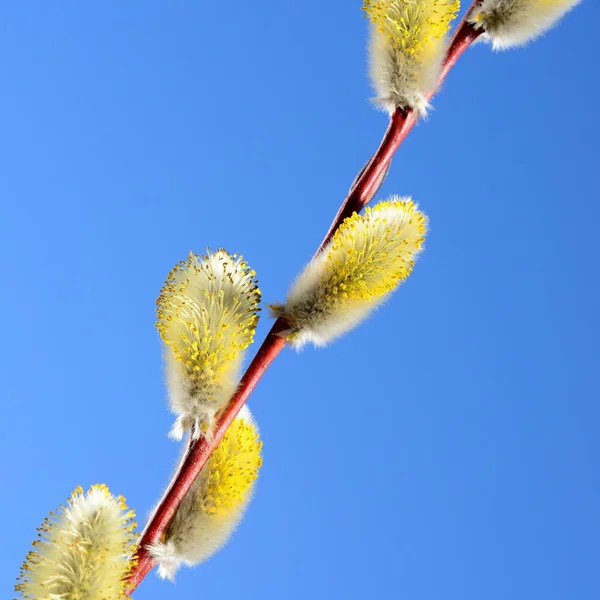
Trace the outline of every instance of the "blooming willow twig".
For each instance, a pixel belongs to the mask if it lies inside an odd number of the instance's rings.
[[[172,408],[178,417],[172,434],[177,438],[189,431],[189,445],[170,484],[142,534],[134,556],[131,517],[121,497],[113,498],[104,486],[94,486],[86,497],[78,488],[60,514],[47,520],[35,549],[26,560],[17,589],[26,600],[42,600],[49,597],[115,600],[133,591],[157,562],[160,576],[172,578],[179,566],[204,561],[226,541],[244,513],[261,463],[261,444],[254,424],[244,403],[265,371],[285,345],[324,344],[356,324],[409,275],[423,242],[427,219],[411,201],[395,198],[359,213],[375,196],[387,174],[395,151],[427,108],[432,96],[462,53],[480,36],[497,50],[520,45],[546,31],[580,0],[474,0],[446,49],[446,35],[458,9],[458,0],[363,0],[363,10],[371,22],[371,75],[377,95],[376,102],[390,113],[390,122],[378,150],[358,175],[313,260],[293,285],[285,304],[271,307],[278,318],[237,386],[236,375],[242,352],[253,339],[259,296],[252,271],[236,256],[221,250],[203,257],[192,255],[173,269],[158,299],[157,326],[167,348],[167,380]]]
[[[217,422],[212,440],[209,444],[205,438],[190,441],[187,452],[174,475],[163,497],[147,523],[138,543],[138,551],[136,555],[136,564],[128,583],[126,593],[131,594],[155,565],[155,561],[147,549],[150,545],[160,541],[182,501],[228,428],[234,420],[265,371],[287,343],[280,333],[288,327],[282,319],[277,319],[240,381],[238,389]]]
[[[126,591],[130,595],[156,564],[147,547],[159,542],[174,516],[178,507],[228,428],[232,423],[264,373],[286,344],[284,333],[290,327],[283,317],[278,317],[241,379],[237,390],[215,425],[213,439],[209,442],[205,439],[191,440],[187,452],[166,491],[148,522],[139,540],[135,566]],[[389,124],[378,150],[357,179],[339,210],[315,255],[322,251],[345,219],[358,212],[371,201],[390,166],[393,155],[420,117],[414,110],[396,108],[391,115]],[[438,77],[438,87],[462,54],[483,32],[475,30],[466,15],[452,38]],[[434,95],[435,89],[427,92],[428,101]],[[477,4],[476,0],[468,11],[467,16]]]

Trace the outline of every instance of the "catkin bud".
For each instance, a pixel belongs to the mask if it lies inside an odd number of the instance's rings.
[[[485,29],[485,33],[482,38],[490,42],[495,50],[501,50],[523,45],[543,34],[553,26],[570,10],[578,4],[580,0],[482,0],[474,9],[471,14],[470,21],[476,27]]]
[[[80,487],[75,490],[65,505],[47,518],[39,530],[39,537],[23,565],[19,582],[16,588],[26,600],[76,599],[81,600],[120,600],[124,598],[125,580],[132,566],[134,513],[128,509],[122,496],[112,497],[105,485],[94,485],[85,495]]]
[[[435,89],[447,46],[446,35],[459,9],[459,0],[364,0],[362,9],[371,22],[370,59],[370,72],[373,85],[377,93],[376,103],[392,114],[396,108],[415,110],[422,114],[426,113],[428,106],[427,93]]]
[[[427,218],[410,199],[394,197],[388,201],[379,203],[372,208],[367,207],[363,216],[355,213],[344,221],[323,251],[316,256],[297,279],[289,293],[285,305],[272,305],[271,309],[275,316],[283,317],[289,325],[289,330],[283,333],[291,344],[298,348],[311,341],[316,347],[324,345],[355,326],[388,297],[390,293],[409,276],[417,256],[421,251],[426,231]]]
[[[164,542],[159,542],[149,546],[150,553],[157,562],[159,577],[173,580],[177,571],[181,565],[193,566],[207,559],[221,548],[229,539],[241,520],[252,495],[255,480],[261,465],[261,452],[262,444],[259,440],[258,430],[248,409],[244,406],[223,437],[180,505],[166,533]]]
[[[176,439],[181,439],[185,431],[191,429],[194,439],[203,434],[210,438],[216,413],[226,407],[237,385],[238,373],[244,350],[252,343],[258,318],[260,295],[254,273],[238,255],[229,255],[224,249],[204,256],[198,256],[192,253],[171,271],[157,301],[157,328],[166,347],[165,352],[167,379],[171,408],[177,418],[170,435]]]

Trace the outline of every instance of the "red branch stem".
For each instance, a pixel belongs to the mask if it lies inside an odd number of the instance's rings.
[[[126,593],[130,595],[154,566],[154,562],[147,549],[148,545],[161,540],[179,505],[215,448],[266,370],[286,344],[280,333],[286,329],[286,322],[279,317],[274,324],[242,378],[237,390],[228,406],[220,416],[212,441],[208,444],[205,439],[190,442],[188,450],[164,495],[141,535],[136,556],[137,563],[130,577]],[[396,110],[391,116],[389,126],[377,151],[353,186],[337,214],[317,253],[321,251],[344,220],[354,212],[359,212],[375,195],[388,169],[395,151],[418,120],[418,116],[411,110]],[[440,85],[452,67],[463,52],[483,31],[473,29],[465,17],[456,32],[450,45],[439,80]],[[435,92],[430,91],[429,99]]]
[[[480,36],[484,33],[484,28],[475,28],[469,21],[469,16],[473,9],[479,2],[479,0],[475,0],[472,6],[466,13],[456,31],[451,41],[438,81],[438,88],[445,79],[449,72],[466,49]],[[429,93],[429,100],[435,92],[435,90]]]

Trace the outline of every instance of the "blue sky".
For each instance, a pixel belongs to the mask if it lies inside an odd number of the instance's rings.
[[[483,45],[467,52],[434,102],[436,111],[413,131],[397,155],[380,197],[411,194],[431,219],[427,247],[409,281],[368,322],[325,350],[283,351],[249,400],[264,438],[264,464],[253,504],[232,542],[204,566],[180,572],[175,587],[150,575],[134,597],[144,599],[188,598],[486,600],[597,598],[600,530],[598,336],[599,121],[598,48],[587,31],[600,17],[600,6],[587,0],[547,36],[522,50],[496,55]],[[265,302],[282,300],[291,281],[318,245],[357,171],[377,146],[387,120],[370,106],[365,53],[367,27],[358,2],[268,3],[140,2],[15,2],[5,5],[0,28],[0,174],[3,343],[0,360],[4,413],[0,441],[4,524],[0,568],[3,598],[8,596],[39,522],[77,486],[105,482],[137,509],[141,522],[164,488],[179,448],[165,437],[173,421],[166,407],[159,338],[154,328],[154,303],[166,274],[190,250],[221,247],[242,253],[258,273]],[[271,324],[265,310],[257,334],[260,341]]]

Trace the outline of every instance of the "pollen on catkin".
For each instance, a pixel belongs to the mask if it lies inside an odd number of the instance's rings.
[[[362,9],[371,22],[370,51],[370,75],[377,95],[374,101],[391,114],[396,108],[413,109],[422,114],[426,113],[429,106],[426,94],[435,88],[446,50],[446,35],[459,9],[459,0],[364,0]]]
[[[129,510],[121,496],[113,497],[105,485],[94,485],[86,494],[78,487],[68,499],[66,506],[61,506],[56,513],[51,513],[39,529],[38,539],[34,544],[34,550],[29,553],[23,565],[19,581],[15,588],[25,600],[120,600],[125,598],[125,581],[133,565],[131,559],[134,549],[134,512]]]
[[[286,320],[290,330],[283,333],[296,349],[311,341],[316,346],[323,346],[355,326],[388,297],[411,272],[416,258],[422,249],[427,225],[427,218],[410,199],[394,196],[389,200],[367,208],[362,215],[355,213],[344,221],[325,248],[311,261],[292,286],[284,305],[271,305],[273,314]]]
[[[221,548],[229,539],[241,520],[252,495],[255,481],[262,462],[261,453],[262,443],[259,439],[258,429],[253,420],[249,410],[244,406],[223,437],[180,505],[166,533],[164,541],[149,546],[149,551],[158,564],[159,577],[173,580],[180,565],[193,566],[206,560]]]
[[[201,256],[190,253],[186,261],[179,262],[170,273],[157,301],[157,328],[165,345],[165,358],[170,405],[177,418],[171,432],[172,438],[181,439],[185,431],[191,429],[195,440],[202,435],[211,438],[215,415],[226,406],[236,387],[238,374],[244,350],[252,343],[258,318],[260,295],[255,275],[241,256],[229,254],[223,249]]]
[[[570,10],[579,4],[580,0],[482,0],[471,13],[470,22],[476,27],[484,29],[485,33],[481,38],[490,42],[495,50],[501,50],[523,45],[532,40],[542,35],[553,26]]]

